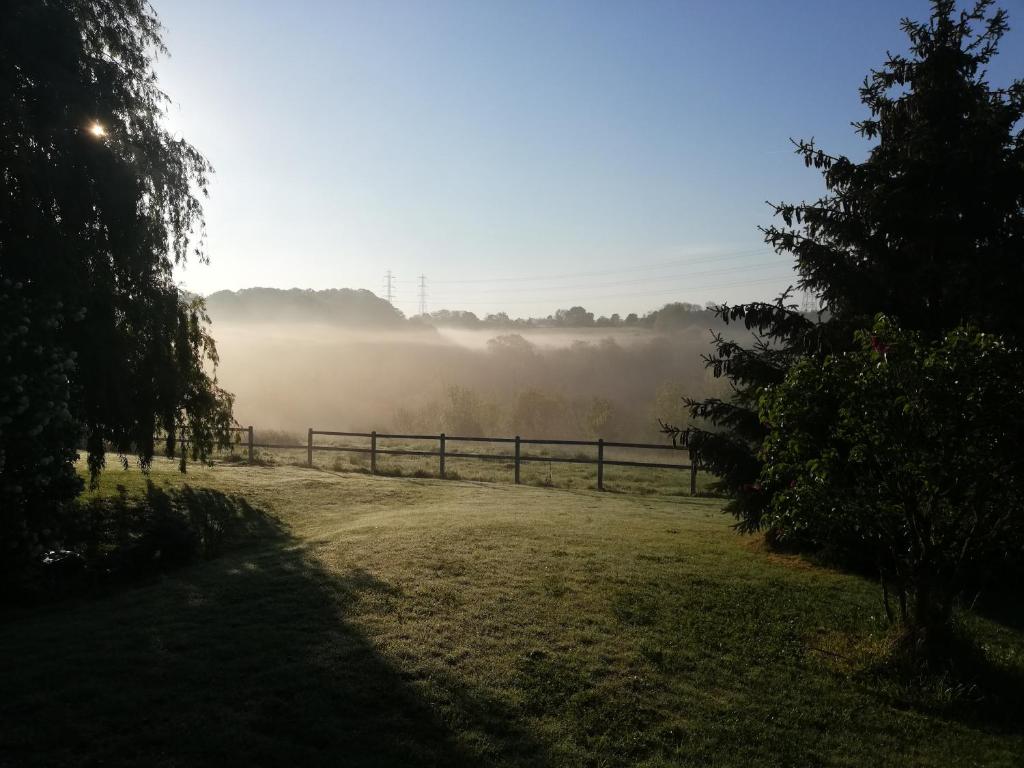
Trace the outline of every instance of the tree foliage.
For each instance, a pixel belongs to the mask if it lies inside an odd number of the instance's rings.
[[[715,377],[727,377],[731,386],[731,398],[684,399],[684,404],[695,424],[684,428],[676,424],[662,422],[662,430],[676,442],[689,448],[694,461],[717,477],[716,489],[731,496],[726,508],[738,519],[738,528],[746,533],[762,528],[762,514],[769,499],[759,481],[762,465],[760,450],[768,431],[759,416],[759,402],[764,395],[783,381],[790,367],[804,355],[819,355],[833,348],[835,341],[828,335],[832,327],[802,313],[790,302],[788,290],[773,303],[760,302],[742,305],[716,307],[716,315],[727,325],[740,325],[754,339],[748,346],[723,332],[712,332],[713,352],[704,356],[704,361]],[[710,430],[697,425],[702,423],[713,425]]]
[[[733,384],[731,400],[687,401],[691,416],[705,420],[706,428],[664,430],[692,447],[699,461],[717,474],[735,497],[730,506],[743,530],[766,530],[772,536],[878,558],[888,583],[920,604],[910,615],[919,625],[947,615],[958,582],[953,563],[979,562],[1003,545],[1003,555],[1021,558],[1020,542],[969,522],[992,527],[1000,503],[1019,505],[1002,513],[1017,515],[1020,501],[1014,481],[986,494],[981,490],[1024,446],[1016,427],[999,432],[1002,412],[1019,404],[1017,345],[1024,336],[1024,316],[1017,305],[1024,265],[1024,82],[993,88],[985,72],[1007,27],[1006,14],[983,0],[960,12],[952,0],[934,0],[929,22],[902,21],[910,45],[907,55],[890,55],[881,69],[870,73],[859,92],[869,115],[854,128],[873,145],[862,163],[827,153],[811,141],[794,142],[805,165],[821,171],[827,193],[816,201],[772,205],[781,223],[763,229],[767,244],[795,257],[799,288],[821,299],[818,319],[806,317],[785,302],[718,308],[722,319],[741,322],[755,335],[752,346],[717,334],[706,365]],[[906,349],[907,361],[887,366],[866,353],[864,333],[881,313],[895,348]],[[936,522],[927,539],[911,540],[908,525],[918,525],[922,513]],[[978,444],[965,451],[966,438]]]
[[[51,409],[47,424],[62,424],[48,454],[58,476],[67,474],[71,450],[80,436],[87,446],[89,468],[94,475],[103,465],[105,448],[137,455],[145,466],[155,453],[154,434],[168,434],[167,451],[174,454],[176,436],[183,427],[191,431],[190,454],[202,459],[216,441],[225,440],[232,398],[218,387],[211,372],[217,356],[201,303],[184,295],[172,281],[172,266],[191,257],[202,259],[202,201],[211,167],[195,148],[170,134],[161,126],[167,97],[158,89],[152,61],[163,49],[158,21],[148,4],[139,0],[2,0],[0,34],[0,279],[9,291],[15,285],[26,334],[5,342],[40,347],[53,364],[14,356],[12,374],[34,399],[25,413]],[[32,435],[12,420],[4,430],[8,448]],[[3,469],[7,483],[17,467],[8,462]],[[56,385],[58,367],[68,382]],[[71,432],[63,408],[78,429]],[[67,387],[63,400],[53,390]]]
[[[82,484],[72,465],[75,455],[74,446],[78,430],[70,410],[69,375],[75,366],[72,353],[62,347],[59,341],[63,325],[62,307],[40,305],[27,297],[21,285],[3,279],[0,283],[0,573],[21,568],[28,557],[39,552],[60,527],[66,505],[81,490]]]
[[[1024,548],[1024,356],[998,336],[962,326],[929,343],[920,333],[901,330],[881,314],[871,331],[858,331],[856,349],[819,358],[805,357],[791,367],[783,382],[762,399],[759,412],[769,434],[763,445],[761,482],[770,501],[763,520],[779,537],[835,552],[843,559],[873,560],[885,585],[897,595],[903,620],[926,632],[940,631],[948,624],[955,599],[965,586],[985,583],[986,576],[1008,567]]]
[[[934,0],[930,21],[921,24],[905,18],[901,24],[909,40],[909,56],[890,54],[883,67],[867,76],[859,94],[870,115],[855,125],[858,134],[875,144],[861,163],[826,153],[812,141],[797,141],[797,150],[806,165],[820,170],[828,193],[816,201],[773,205],[783,224],[764,229],[766,241],[781,253],[794,254],[801,288],[818,295],[833,318],[854,327],[869,327],[876,312],[934,337],[962,323],[975,323],[993,333],[1024,337],[1024,315],[1019,310],[1019,287],[1024,281],[1024,82],[1017,80],[1005,88],[994,88],[986,79],[986,70],[1008,25],[1004,10],[991,11],[992,0],[980,0],[969,10],[958,12],[954,0]]]

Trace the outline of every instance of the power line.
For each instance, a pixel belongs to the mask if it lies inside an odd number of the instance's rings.
[[[776,276],[752,280],[726,282],[708,285],[699,285],[689,286],[685,289],[673,288],[626,293],[602,294],[576,297],[571,300],[573,304],[585,304],[586,302],[639,297],[678,294],[683,290],[696,291],[706,291],[760,285],[771,283],[780,285],[789,279],[791,283],[794,276]],[[464,305],[485,305],[489,306],[504,305],[524,305],[553,304],[560,300],[556,297],[529,300],[503,301],[498,299],[491,301],[467,301],[451,300],[451,304]]]
[[[502,294],[559,290],[570,291],[603,287],[613,287],[648,284],[654,281],[663,282],[667,280],[719,275],[727,275],[762,270],[769,268],[777,268],[785,266],[775,262],[762,262],[757,264],[738,266],[724,268],[646,277],[633,280],[620,280],[586,284],[503,288],[485,289],[473,289],[474,294],[487,293],[498,293]]]
[[[739,259],[755,255],[767,255],[774,252],[763,248],[758,248],[710,255],[682,260],[678,259],[671,261],[652,264],[630,266],[626,268],[585,272],[508,277],[483,278],[450,280],[434,280],[433,284],[461,284],[507,282],[522,282],[557,279],[571,279],[587,277],[631,273],[643,270],[656,270],[677,267],[683,267],[695,264]]]

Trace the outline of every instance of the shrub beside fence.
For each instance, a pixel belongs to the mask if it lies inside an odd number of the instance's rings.
[[[314,451],[368,454],[370,459],[370,472],[376,474],[379,456],[401,456],[434,457],[438,458],[438,476],[446,478],[446,460],[452,458],[512,462],[514,483],[521,484],[521,464],[537,462],[597,465],[597,489],[604,490],[605,468],[610,466],[667,469],[689,471],[690,494],[696,496],[698,463],[689,449],[663,444],[635,443],[599,440],[530,439],[519,437],[450,436],[443,433],[434,435],[421,435],[368,432],[349,432],[308,429],[306,444],[257,443],[254,439],[254,428],[250,426],[231,429],[244,435],[248,461],[251,465],[255,460],[255,449],[306,450],[306,465],[312,468]],[[660,451],[686,451],[688,463],[647,462],[605,458],[605,451],[609,448]],[[590,448],[595,450],[594,457],[568,456],[539,456],[528,452],[535,446],[549,446]],[[481,443],[511,446],[512,453],[481,453],[450,449],[450,443]],[[377,442],[384,439],[438,442],[437,450],[420,450],[405,448],[383,448]],[[316,444],[316,436],[365,439],[369,441],[367,446],[334,445]],[[181,440],[183,446],[188,442],[184,435]]]

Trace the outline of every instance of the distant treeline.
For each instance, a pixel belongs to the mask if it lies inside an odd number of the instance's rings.
[[[482,318],[470,311],[452,310],[440,310],[412,318],[413,322],[425,322],[436,326],[457,327],[470,329],[481,328],[578,328],[601,327],[609,328],[634,327],[662,330],[678,329],[696,325],[706,327],[719,324],[711,307],[683,302],[667,303],[663,308],[641,315],[630,313],[624,317],[616,313],[609,316],[596,316],[581,306],[557,310],[554,314],[537,318],[513,318],[503,312],[487,315]]]
[[[695,326],[706,328],[719,324],[710,307],[684,302],[669,303],[660,309],[641,315],[630,313],[623,317],[618,314],[597,317],[582,306],[560,309],[547,317],[514,318],[503,312],[481,316],[469,311],[444,309],[410,318],[371,291],[342,288],[315,291],[299,289],[250,288],[237,291],[221,291],[206,297],[208,311],[213,319],[237,322],[311,322],[350,327],[381,328],[452,327],[470,329],[632,327],[660,330],[670,330]]]

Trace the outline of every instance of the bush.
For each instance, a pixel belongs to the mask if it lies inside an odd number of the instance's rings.
[[[963,590],[993,587],[999,574],[1021,566],[1024,540],[1024,354],[998,337],[962,327],[929,344],[880,316],[871,332],[858,332],[856,351],[826,357],[821,363],[809,358],[793,366],[783,383],[763,398],[761,414],[770,432],[763,449],[762,491],[771,498],[764,523],[779,539],[834,552],[846,560],[878,567],[887,599],[890,589],[896,595],[900,616],[919,645],[932,647],[949,636],[954,603]]]

